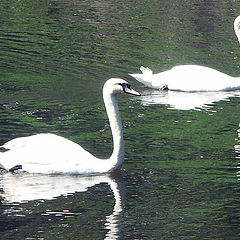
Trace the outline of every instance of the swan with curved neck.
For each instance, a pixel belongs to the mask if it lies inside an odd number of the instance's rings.
[[[128,74],[133,77],[138,81],[150,88],[165,90],[192,91],[220,91],[235,90],[240,89],[240,77],[233,77],[221,72],[211,68],[197,65],[181,65],[173,67],[172,69],[160,73],[154,74],[151,69],[141,66],[140,69],[143,74]],[[235,33],[240,44],[240,15],[234,20],[234,27]]]
[[[124,146],[122,128],[118,107],[117,94],[122,93],[126,93],[139,96],[140,94],[131,88],[129,84],[124,80],[117,78],[112,78],[105,82],[103,89],[103,97],[112,132],[113,140],[113,151],[111,157],[108,159],[99,159],[94,156],[85,150],[79,145],[69,140],[57,135],[48,133],[43,133],[25,137],[16,138],[4,144],[2,147],[9,150],[0,153],[0,166],[5,169],[11,172],[12,171],[21,168],[26,171],[32,173],[44,173],[48,174],[55,173],[84,174],[89,174],[106,173],[111,172],[120,168],[123,162],[124,156]]]

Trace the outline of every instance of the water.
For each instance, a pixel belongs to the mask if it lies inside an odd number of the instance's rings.
[[[98,157],[108,157],[111,153],[112,139],[102,99],[102,87],[106,79],[113,77],[121,77],[128,80],[136,90],[142,93],[142,97],[121,96],[119,102],[124,131],[126,154],[125,161],[120,173],[110,176],[50,176],[22,174],[0,175],[1,202],[0,207],[0,229],[1,239],[240,239],[239,155],[238,128],[240,120],[239,92],[215,93],[193,93],[169,92],[163,93],[147,89],[130,77],[128,73],[138,72],[141,65],[152,68],[154,72],[164,71],[178,64],[199,64],[214,68],[233,76],[239,76],[239,45],[233,30],[233,21],[239,14],[240,4],[236,1],[212,1],[207,3],[201,0],[189,1],[70,1],[4,1],[0,2],[0,16],[1,20],[0,33],[0,145],[11,138],[42,132],[52,132],[73,140]]]

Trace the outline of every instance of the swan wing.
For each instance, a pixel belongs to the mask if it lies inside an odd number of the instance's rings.
[[[147,67],[146,68],[142,66],[141,65],[140,70],[142,73],[142,74],[146,75],[150,75],[150,77],[153,73],[151,69]]]
[[[90,159],[93,158],[91,154],[85,150],[79,145],[69,140],[57,135],[51,134],[38,134],[27,137],[23,137],[12,140],[2,146],[10,150],[0,153],[0,163],[5,169],[9,169],[16,165],[22,165],[23,170],[34,173],[38,173],[67,172],[73,172],[79,169],[79,165],[83,164],[82,165]]]
[[[150,68],[146,68],[142,66],[141,65],[140,69],[142,73],[143,74],[128,74],[146,86],[152,88],[152,83],[154,76],[152,70]]]
[[[65,138],[54,134],[48,133],[41,133],[39,134],[33,135],[25,137],[22,137],[16,138],[7,142],[3,145],[1,147],[12,150],[17,149],[27,148],[31,148],[45,146],[50,146],[57,143],[58,144],[72,144],[77,146],[80,147],[79,145]]]

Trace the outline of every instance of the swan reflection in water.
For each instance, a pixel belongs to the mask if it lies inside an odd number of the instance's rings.
[[[76,192],[84,192],[88,190],[88,188],[93,186],[97,184],[106,183],[109,185],[113,193],[115,200],[114,208],[111,215],[106,217],[105,229],[109,230],[106,235],[106,239],[118,239],[120,230],[120,225],[121,213],[122,213],[125,195],[125,190],[124,183],[120,174],[110,175],[89,176],[73,175],[46,175],[21,173],[17,174],[5,174],[0,176],[0,195],[5,203],[22,203],[35,200],[51,200],[59,196],[64,195],[68,195],[72,194]]]
[[[240,159],[240,122],[239,124],[239,128],[237,129],[238,137],[238,144],[234,145],[235,152],[239,155],[236,157],[239,161]],[[237,168],[238,168],[237,176],[240,181],[240,161]]]
[[[229,101],[231,97],[240,97],[240,91],[229,91],[207,92],[194,92],[172,91],[170,90],[166,91],[162,91],[150,89],[143,91],[140,98],[142,105],[146,106],[154,104],[161,104],[169,106],[169,108],[173,109],[186,110],[194,110],[209,109],[214,102],[223,101]]]

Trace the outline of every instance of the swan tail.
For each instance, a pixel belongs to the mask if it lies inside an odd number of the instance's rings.
[[[140,82],[148,87],[152,87],[152,85],[153,73],[151,69],[147,67],[148,68],[146,68],[142,66],[141,65],[140,69],[142,73],[143,74],[128,74],[131,76],[136,79],[136,80]]]

